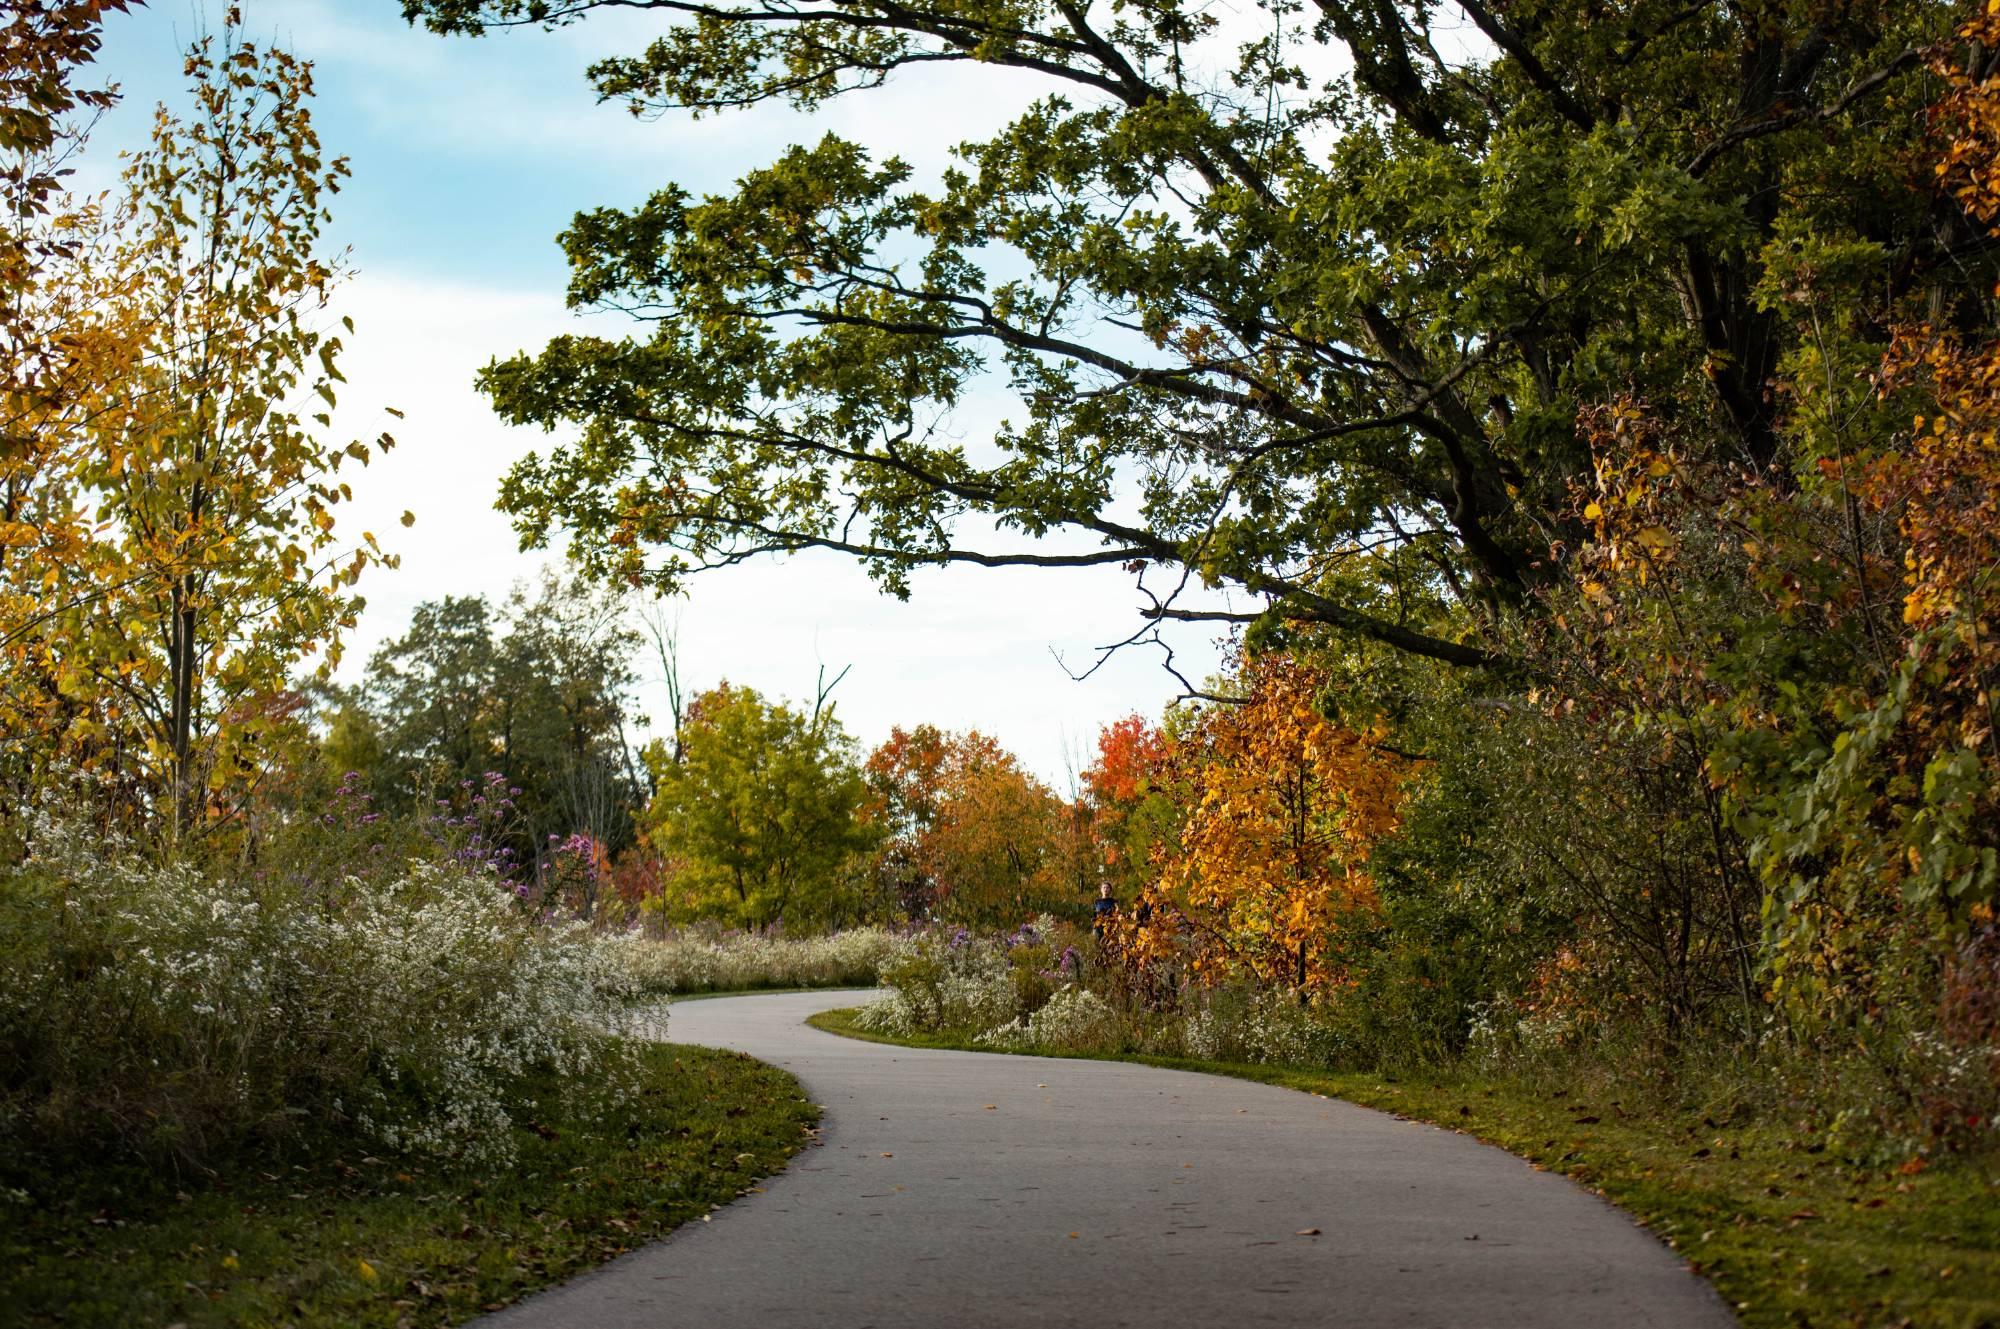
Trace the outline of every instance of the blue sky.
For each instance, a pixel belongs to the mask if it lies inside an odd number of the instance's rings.
[[[345,526],[377,531],[405,562],[363,582],[369,604],[343,672],[351,675],[375,643],[401,631],[418,600],[480,591],[498,598],[550,556],[521,553],[492,496],[508,464],[549,439],[499,424],[470,386],[478,366],[578,325],[561,303],[567,268],[554,238],[580,208],[634,203],[667,182],[714,191],[786,147],[833,130],[909,159],[922,173],[942,165],[952,144],[975,135],[1043,89],[1013,71],[945,67],[805,116],[777,106],[696,122],[682,116],[645,123],[595,100],[583,72],[593,58],[639,46],[658,18],[614,11],[554,33],[528,30],[446,40],[405,26],[394,0],[245,0],[246,35],[284,46],[316,64],[315,122],[327,151],[350,158],[354,176],[334,202],[333,243],[348,247],[354,275],[335,303],[356,320],[337,429],[364,437],[391,426],[402,446],[363,475]],[[1153,715],[1178,688],[1151,653],[1128,652],[1086,683],[1072,683],[1054,657],[1087,663],[1092,647],[1135,627],[1130,579],[1120,572],[925,570],[907,605],[879,596],[856,566],[827,554],[714,573],[667,612],[680,618],[686,682],[699,688],[725,678],[789,697],[810,692],[819,665],[853,668],[836,697],[847,726],[869,745],[898,723],[982,728],[1059,786],[1100,725],[1135,710]],[[108,182],[117,152],[142,142],[156,101],[178,102],[181,48],[202,26],[202,9],[183,0],[155,0],[146,10],[109,19],[100,67],[126,94],[94,135],[85,180]],[[1216,659],[1208,628],[1192,627],[1175,637],[1180,665],[1198,679]],[[976,444],[983,423],[976,408],[959,427]],[[589,329],[615,336],[618,319],[593,314]],[[664,707],[655,682],[641,701],[657,716]],[[409,531],[394,522],[405,507],[419,519]]]

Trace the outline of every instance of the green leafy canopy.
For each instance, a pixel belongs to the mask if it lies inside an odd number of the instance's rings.
[[[901,162],[831,133],[741,177],[733,194],[699,198],[668,185],[639,207],[583,212],[566,234],[573,306],[627,310],[643,326],[628,337],[567,336],[489,367],[481,384],[506,419],[581,432],[517,467],[501,498],[530,544],[560,529],[594,572],[671,590],[692,572],[764,553],[824,548],[855,555],[894,593],[924,564],[1131,565],[1149,617],[1305,620],[1458,665],[1493,663],[1491,625],[1551,575],[1547,550],[1579,534],[1569,495],[1591,460],[1576,431],[1578,405],[1623,394],[1714,423],[1718,448],[1755,467],[1778,455],[1777,377],[1797,335],[1768,300],[1770,267],[1827,245],[1881,256],[1852,277],[1879,297],[1923,290],[1952,248],[1905,164],[1922,130],[1920,49],[1949,30],[1950,8],[1917,0],[1877,4],[1562,0],[1266,0],[1238,21],[1181,0],[836,0],[806,8],[775,1],[620,0],[674,20],[651,45],[593,66],[597,91],[640,115],[863,95],[910,65],[973,62],[1010,68],[1048,92],[926,183]],[[605,0],[405,0],[405,15],[443,33],[582,19]],[[998,377],[1012,389],[1008,421],[964,442],[967,392]],[[1193,581],[1249,592],[1256,611],[1222,616],[1182,602]]]

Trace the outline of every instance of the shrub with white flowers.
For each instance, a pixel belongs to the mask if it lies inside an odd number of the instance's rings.
[[[985,1033],[979,1041],[995,1048],[1073,1053],[1099,1052],[1117,1049],[1122,1038],[1115,1011],[1100,996],[1086,988],[1067,986],[1058,989],[1047,1002],[1025,1020],[1006,1024]]]
[[[949,934],[926,933],[902,939],[880,966],[880,980],[888,990],[884,997],[862,1008],[856,1020],[865,1029],[894,1035],[966,1028],[987,1029],[1016,1018],[1016,992],[1007,956],[1003,947],[959,929]]]
[[[1346,1050],[1335,1006],[1324,998],[1301,1003],[1295,990],[1238,983],[1184,991],[1164,1008],[1139,1002],[1118,991],[1118,972],[1101,955],[1086,961],[1089,944],[1045,917],[1004,936],[975,937],[964,931],[923,933],[904,940],[880,969],[885,995],[859,1011],[855,1019],[862,1029],[892,1035],[944,1033],[968,1037],[995,1049],[1075,1053],[1127,1050],[1213,1060],[1322,1066],[1340,1064]]]
[[[1303,1065],[1328,1065],[1338,1063],[1339,1037],[1328,1007],[1314,1003],[1301,1003],[1291,990],[1226,987],[1203,993],[1188,1005],[1182,1023],[1182,1042],[1186,1055],[1208,1060]]]
[[[359,1131],[384,1145],[495,1161],[511,1155],[514,1090],[531,1070],[603,1075],[616,1070],[608,1034],[634,1017],[631,980],[585,929],[536,925],[488,875],[417,861],[405,872],[304,888],[251,882],[153,862],[82,827],[44,816],[34,827],[32,856],[0,879],[0,1057],[11,1069],[0,1095],[0,1143],[122,1146],[138,1154],[198,1160],[243,1139],[284,1134],[315,1120]]]

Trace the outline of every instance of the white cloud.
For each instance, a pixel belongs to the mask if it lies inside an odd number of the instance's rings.
[[[681,113],[662,120],[637,120],[617,104],[598,104],[584,72],[591,63],[606,56],[639,53],[669,21],[660,15],[606,11],[548,33],[534,28],[496,30],[481,38],[442,38],[370,15],[357,21],[347,0],[269,0],[252,16],[252,35],[267,33],[317,64],[325,80],[341,79],[345,107],[406,145],[468,158],[581,160],[602,163],[613,180],[624,170],[643,170],[646,185],[671,179],[701,188],[719,188],[749,167],[764,163],[791,143],[815,141],[828,130],[869,143],[886,143],[922,170],[936,171],[955,144],[992,127],[1049,86],[1034,76],[990,66],[917,67],[881,90],[803,114],[775,104],[695,120]]]
[[[881,740],[892,725],[929,722],[952,728],[977,727],[999,738],[1047,779],[1061,781],[1070,750],[1091,744],[1099,726],[1135,710],[1152,715],[1179,689],[1152,651],[1125,651],[1087,682],[1072,683],[1052,652],[1078,670],[1095,659],[1094,650],[1137,626],[1130,576],[1119,571],[941,569],[919,572],[907,604],[879,594],[854,562],[820,553],[703,574],[684,603],[669,607],[681,620],[685,681],[697,688],[728,678],[776,695],[810,696],[819,665],[854,668],[835,696],[845,723],[867,744]],[[336,423],[344,432],[366,436],[389,424],[401,446],[357,476],[355,501],[342,516],[343,532],[373,531],[404,559],[401,570],[371,573],[362,584],[369,603],[343,671],[353,676],[374,646],[402,631],[416,602],[457,593],[499,597],[546,562],[546,554],[519,554],[507,517],[492,509],[500,478],[511,464],[548,438],[501,424],[472,387],[474,372],[494,355],[534,347],[571,322],[555,294],[522,293],[376,271],[357,277],[339,304],[358,324],[342,368],[348,377]],[[1209,628],[1189,625],[1174,636],[1181,667],[1196,682],[1215,666]],[[643,702],[657,720],[665,717],[664,691],[652,683]],[[406,507],[419,519],[406,531],[396,521]],[[406,413],[400,422],[382,416],[386,404]]]

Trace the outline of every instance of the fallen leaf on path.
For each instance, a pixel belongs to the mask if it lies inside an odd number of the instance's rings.
[[[1306,1236],[1314,1236],[1321,1235],[1321,1229],[1317,1227],[1311,1227],[1298,1230],[1295,1235]]]

